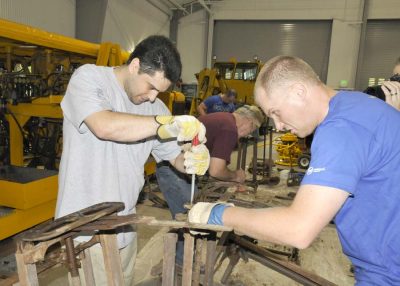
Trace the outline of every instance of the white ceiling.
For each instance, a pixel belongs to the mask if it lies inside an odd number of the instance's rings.
[[[210,12],[210,8],[212,4],[216,2],[221,2],[225,0],[147,0],[147,2],[154,6],[165,13],[172,15],[173,11],[181,11],[186,15],[191,14],[194,8],[198,8],[200,7],[209,11]]]

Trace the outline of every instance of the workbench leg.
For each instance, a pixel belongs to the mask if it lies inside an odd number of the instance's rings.
[[[85,249],[80,255],[81,262],[84,275],[85,281],[86,286],[95,286],[95,280],[93,270],[92,262],[91,258],[90,251],[89,249]]]
[[[182,286],[191,286],[192,284],[193,261],[194,247],[194,237],[189,233],[185,233],[184,236],[184,250],[183,267],[182,282]]]
[[[108,285],[111,286],[117,286],[124,285],[125,283],[123,278],[123,274],[122,269],[117,241],[116,234],[100,234],[99,237],[102,248],[104,260],[104,264],[107,277]]]
[[[192,286],[199,286],[200,284],[200,279],[201,261],[202,261],[201,256],[203,244],[203,240],[201,238],[197,238],[199,239],[196,239],[196,249],[194,257],[193,282]]]
[[[24,259],[24,255],[21,253],[17,252],[15,256],[16,256],[16,260],[18,271],[18,275],[20,283],[21,286],[39,286],[39,282],[38,281],[36,265],[34,264],[25,264]]]
[[[213,240],[207,240],[206,244],[207,250],[206,260],[205,271],[205,280],[203,285],[206,286],[212,286],[213,284],[214,271],[216,254],[216,242]]]
[[[66,254],[67,258],[68,268],[70,275],[70,284],[73,286],[81,286],[77,260],[76,261],[76,256],[74,247],[74,243],[72,237],[68,237],[63,241],[65,242],[66,250]]]
[[[174,286],[175,268],[176,245],[176,244],[178,236],[176,233],[168,233],[164,235],[164,246],[163,263],[162,282],[162,286]]]

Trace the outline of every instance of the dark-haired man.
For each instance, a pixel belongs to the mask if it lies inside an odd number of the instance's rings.
[[[203,175],[208,167],[209,155],[203,143],[188,151],[185,159],[176,141],[163,142],[163,139],[175,138],[179,141],[192,140],[197,134],[201,143],[205,135],[205,127],[193,116],[171,116],[166,106],[156,97],[159,92],[165,90],[179,79],[181,74],[181,66],[180,55],[170,40],[162,36],[150,36],[138,44],[125,65],[116,68],[87,65],[78,68],[72,77],[61,105],[64,114],[63,133],[63,150],[59,175],[59,190],[55,218],[60,217],[98,203],[109,201],[125,203],[125,209],[118,214],[125,215],[135,213],[135,207],[139,193],[144,183],[144,165],[150,154],[158,161],[167,160],[179,171]],[[127,227],[117,235],[126,286],[132,284],[134,262],[136,255],[136,233]],[[91,255],[96,285],[107,285],[100,247],[91,247]],[[202,159],[195,161],[193,157],[199,158],[199,154]]]
[[[204,100],[197,108],[199,115],[203,115],[211,113],[220,112],[228,112],[232,113],[235,109],[235,102],[237,94],[236,90],[232,89],[228,89],[225,93],[220,93],[209,97]]]

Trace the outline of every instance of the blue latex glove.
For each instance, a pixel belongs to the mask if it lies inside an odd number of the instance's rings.
[[[212,209],[210,213],[209,218],[207,223],[210,224],[219,225],[223,225],[222,217],[224,212],[226,208],[231,207],[231,205],[225,204],[216,204]]]

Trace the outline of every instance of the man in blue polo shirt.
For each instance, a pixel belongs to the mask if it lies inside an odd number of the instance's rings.
[[[309,65],[299,58],[287,56],[278,56],[267,62],[262,69],[257,79],[255,87],[255,100],[265,113],[274,120],[277,129],[290,131],[300,137],[304,137],[315,131],[311,149],[312,159],[306,175],[291,206],[287,207],[263,209],[248,209],[228,206],[223,204],[198,203],[190,210],[189,221],[231,226],[237,231],[258,239],[304,248],[308,247],[326,225],[334,218],[344,253],[349,257],[355,268],[356,285],[400,285],[400,112],[391,106],[376,98],[360,92],[337,91],[323,84]],[[400,89],[398,85],[386,86],[392,96],[398,96]]]
[[[197,108],[199,115],[203,115],[216,112],[229,112],[231,113],[235,111],[235,102],[237,94],[236,90],[232,89],[228,89],[225,93],[220,93],[216,95],[211,96],[205,99]]]

